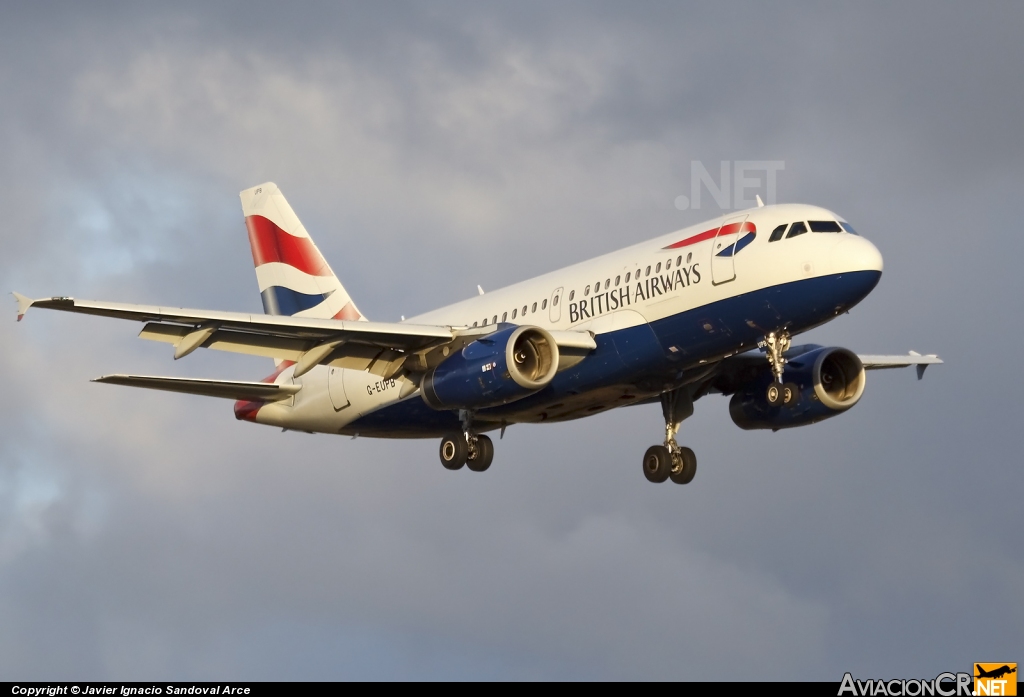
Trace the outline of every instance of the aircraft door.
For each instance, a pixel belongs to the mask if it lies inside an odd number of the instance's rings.
[[[748,216],[740,215],[726,220],[718,231],[712,245],[711,269],[712,273],[712,285],[720,285],[736,279],[734,258],[735,244],[740,236],[740,232]]]
[[[328,387],[331,400],[336,412],[350,405],[347,395],[344,383],[344,371],[342,368],[328,367]]]
[[[555,324],[560,321],[561,311],[561,297],[563,290],[562,286],[553,291],[550,301],[549,314],[550,323]]]

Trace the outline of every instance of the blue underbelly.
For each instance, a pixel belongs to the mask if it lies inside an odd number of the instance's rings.
[[[797,281],[759,290],[723,300],[646,324],[596,336],[597,348],[578,364],[557,374],[550,385],[536,394],[501,407],[478,411],[481,420],[515,422],[520,415],[534,421],[538,409],[616,386],[657,385],[702,362],[753,347],[768,332],[785,326],[795,334],[822,324],[859,302],[875,287],[881,275],[879,271],[863,271]],[[457,412],[432,410],[418,395],[365,415],[345,428],[343,433],[357,433],[364,436],[399,437],[430,437],[461,429]]]

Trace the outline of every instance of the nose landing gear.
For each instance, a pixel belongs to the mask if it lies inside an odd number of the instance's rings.
[[[492,462],[494,454],[493,442],[488,436],[474,434],[472,427],[472,412],[464,411],[460,414],[463,426],[463,432],[449,434],[442,439],[439,452],[441,463],[446,469],[453,470],[461,469],[465,465],[473,472],[482,472],[488,469]]]
[[[664,444],[652,446],[646,451],[643,462],[644,476],[651,482],[660,483],[669,479],[678,484],[687,484],[694,478],[697,465],[696,456],[691,448],[678,446],[675,438],[682,421],[693,413],[692,395],[683,387],[660,395],[665,421],[665,431],[666,435]]]
[[[799,396],[799,389],[796,384],[789,382],[783,383],[783,377],[784,367],[787,361],[784,355],[791,345],[791,337],[787,331],[782,330],[777,332],[770,332],[765,338],[763,343],[774,380],[772,384],[766,389],[766,400],[770,406],[794,406]]]

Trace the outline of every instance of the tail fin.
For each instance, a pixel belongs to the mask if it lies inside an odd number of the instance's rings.
[[[365,320],[276,185],[271,182],[240,192],[241,202],[265,313],[271,315],[295,315],[320,319]]]

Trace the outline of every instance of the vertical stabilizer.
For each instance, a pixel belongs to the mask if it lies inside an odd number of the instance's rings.
[[[257,278],[265,312],[270,315],[291,315],[323,319],[364,320],[351,298],[319,251],[281,192],[274,183],[266,183],[241,192],[240,196]]]

